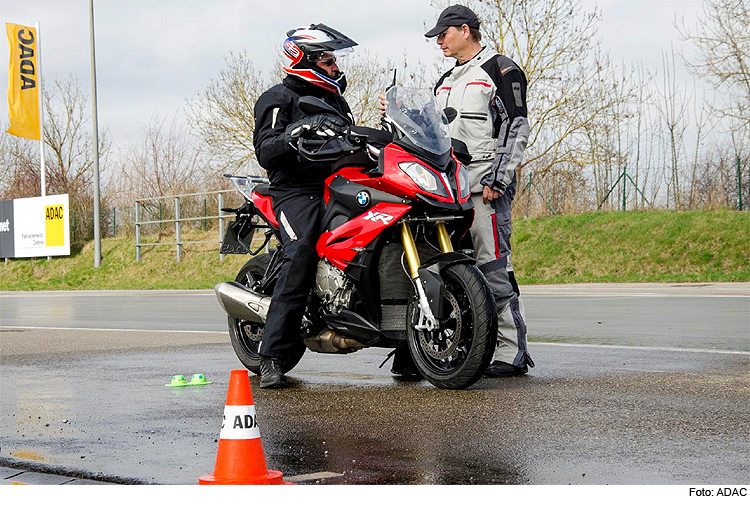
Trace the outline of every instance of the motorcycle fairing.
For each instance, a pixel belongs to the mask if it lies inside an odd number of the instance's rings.
[[[335,331],[345,336],[353,338],[368,346],[377,343],[381,338],[381,333],[379,328],[374,325],[368,320],[355,312],[348,310],[343,310],[335,315],[324,315],[322,319]]]
[[[416,199],[419,193],[448,207],[456,202],[455,197],[457,192],[445,178],[444,174],[455,172],[458,162],[455,158],[451,158],[449,168],[440,172],[431,164],[409,153],[395,143],[391,143],[381,150],[378,169],[367,172],[362,168],[352,167],[343,168],[326,180],[326,188],[324,198],[327,204],[330,200],[329,188],[335,178],[341,177],[364,187],[371,187],[380,191],[408,200]],[[446,190],[451,191],[453,198],[442,196],[423,190],[406,175],[397,165],[404,162],[416,162],[432,170],[442,183]],[[460,202],[465,203],[467,198],[461,198]]]
[[[344,272],[358,254],[362,251],[388,227],[394,226],[412,207],[411,205],[384,203],[379,203],[367,211],[336,228],[321,235],[316,246],[316,250],[321,258],[326,258],[336,267]]]
[[[399,167],[399,163],[416,162],[427,168],[431,169],[444,186],[445,190],[450,191],[455,197],[455,191],[446,180],[444,174],[447,170],[437,171],[433,165],[413,155],[392,142],[382,150],[384,152],[382,178],[378,179],[379,188],[386,191],[403,196],[405,192],[408,198],[415,199],[417,194],[422,194],[443,204],[455,204],[455,198],[442,196],[424,190],[411,180]],[[452,158],[450,162],[455,166],[455,162]],[[393,187],[393,192],[389,189]]]
[[[253,203],[260,214],[263,217],[268,221],[270,225],[277,229],[280,227],[272,207],[272,200],[270,196],[261,195],[254,191],[251,195]]]
[[[346,173],[334,175],[327,183],[326,192],[327,199],[326,204],[326,209],[323,219],[322,226],[324,230],[333,230],[353,217],[363,213],[374,205],[381,203],[405,203],[409,201],[399,197],[376,189],[365,181],[360,182],[351,179],[362,174],[354,170],[350,170]]]

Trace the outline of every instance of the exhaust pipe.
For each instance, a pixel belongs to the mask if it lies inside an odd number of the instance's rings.
[[[304,343],[311,351],[321,353],[331,353],[344,354],[353,352],[368,346],[350,338],[347,338],[330,330],[325,330],[316,336],[304,339]]]
[[[265,323],[272,297],[255,293],[246,287],[236,282],[223,282],[215,286],[215,292],[220,304],[227,314],[234,318],[260,323]]]

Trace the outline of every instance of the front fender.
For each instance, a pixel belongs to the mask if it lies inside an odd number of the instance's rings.
[[[433,315],[438,319],[443,319],[443,303],[442,299],[444,290],[444,283],[442,275],[445,269],[459,263],[466,263],[472,266],[475,262],[474,259],[462,253],[454,252],[450,253],[440,253],[430,258],[421,265],[418,271],[420,280],[422,284]]]

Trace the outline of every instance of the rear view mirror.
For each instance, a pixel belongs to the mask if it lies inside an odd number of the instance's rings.
[[[341,114],[335,109],[320,99],[312,96],[305,96],[300,98],[298,105],[301,111],[308,116],[319,114],[331,114],[341,118]]]

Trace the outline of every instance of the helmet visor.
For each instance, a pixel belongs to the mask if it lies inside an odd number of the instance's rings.
[[[352,48],[339,49],[341,50],[316,52],[310,56],[310,62],[314,64],[323,64],[330,66],[344,58],[353,52]]]

